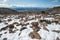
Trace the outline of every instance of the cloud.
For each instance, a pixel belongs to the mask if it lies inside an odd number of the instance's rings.
[[[8,1],[9,0],[0,0],[0,3],[4,3]]]
[[[50,5],[46,4],[46,6],[45,5],[37,4],[0,4],[0,7],[9,7],[7,8],[12,7],[48,7],[58,6],[60,5],[56,5],[48,4]]]
[[[0,7],[15,7],[13,6],[18,7],[38,7],[38,4],[25,4],[27,5],[23,4],[0,4]]]
[[[12,5],[8,4],[0,4],[0,7],[12,7]]]
[[[12,4],[13,6],[22,7],[37,7],[39,5],[37,4]]]
[[[59,0],[54,0],[51,2],[59,2]]]

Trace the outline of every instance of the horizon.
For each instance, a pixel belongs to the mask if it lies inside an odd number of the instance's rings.
[[[0,7],[38,7],[42,8],[40,7],[45,8],[50,8],[58,6],[60,6],[60,0],[46,0],[48,1],[44,0],[0,0]]]

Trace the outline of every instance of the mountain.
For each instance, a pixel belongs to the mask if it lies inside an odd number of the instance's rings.
[[[48,13],[54,14],[58,13],[56,14],[60,14],[60,7],[47,8],[44,8],[32,7],[27,8],[29,7],[14,7],[12,8],[0,8],[0,14],[25,14],[23,15],[30,14],[40,14],[41,11],[43,11],[47,12],[48,10]]]
[[[30,11],[38,11],[47,10],[47,8],[43,8],[35,7],[14,7],[10,9],[13,9],[19,12]]]
[[[60,6],[56,7],[54,7],[49,9],[48,11],[53,14],[60,14]]]
[[[8,8],[0,8],[0,14],[16,14],[19,13],[15,10]]]

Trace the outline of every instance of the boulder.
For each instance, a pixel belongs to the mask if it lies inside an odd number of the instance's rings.
[[[32,32],[28,35],[33,39],[41,39],[41,36],[36,32]]]
[[[7,38],[2,39],[5,40],[7,40]]]

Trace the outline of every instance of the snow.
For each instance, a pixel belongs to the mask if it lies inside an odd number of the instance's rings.
[[[30,39],[29,35],[28,34],[32,31],[28,29],[25,30],[23,30],[20,36],[22,40],[23,40],[26,39],[24,40]]]
[[[52,23],[54,24],[49,24],[48,27],[49,30],[60,30],[60,25],[58,24]]]
[[[43,18],[46,20],[50,20],[51,21],[55,19],[53,18]]]
[[[6,26],[8,25],[3,24],[5,23],[0,23],[0,29]]]

